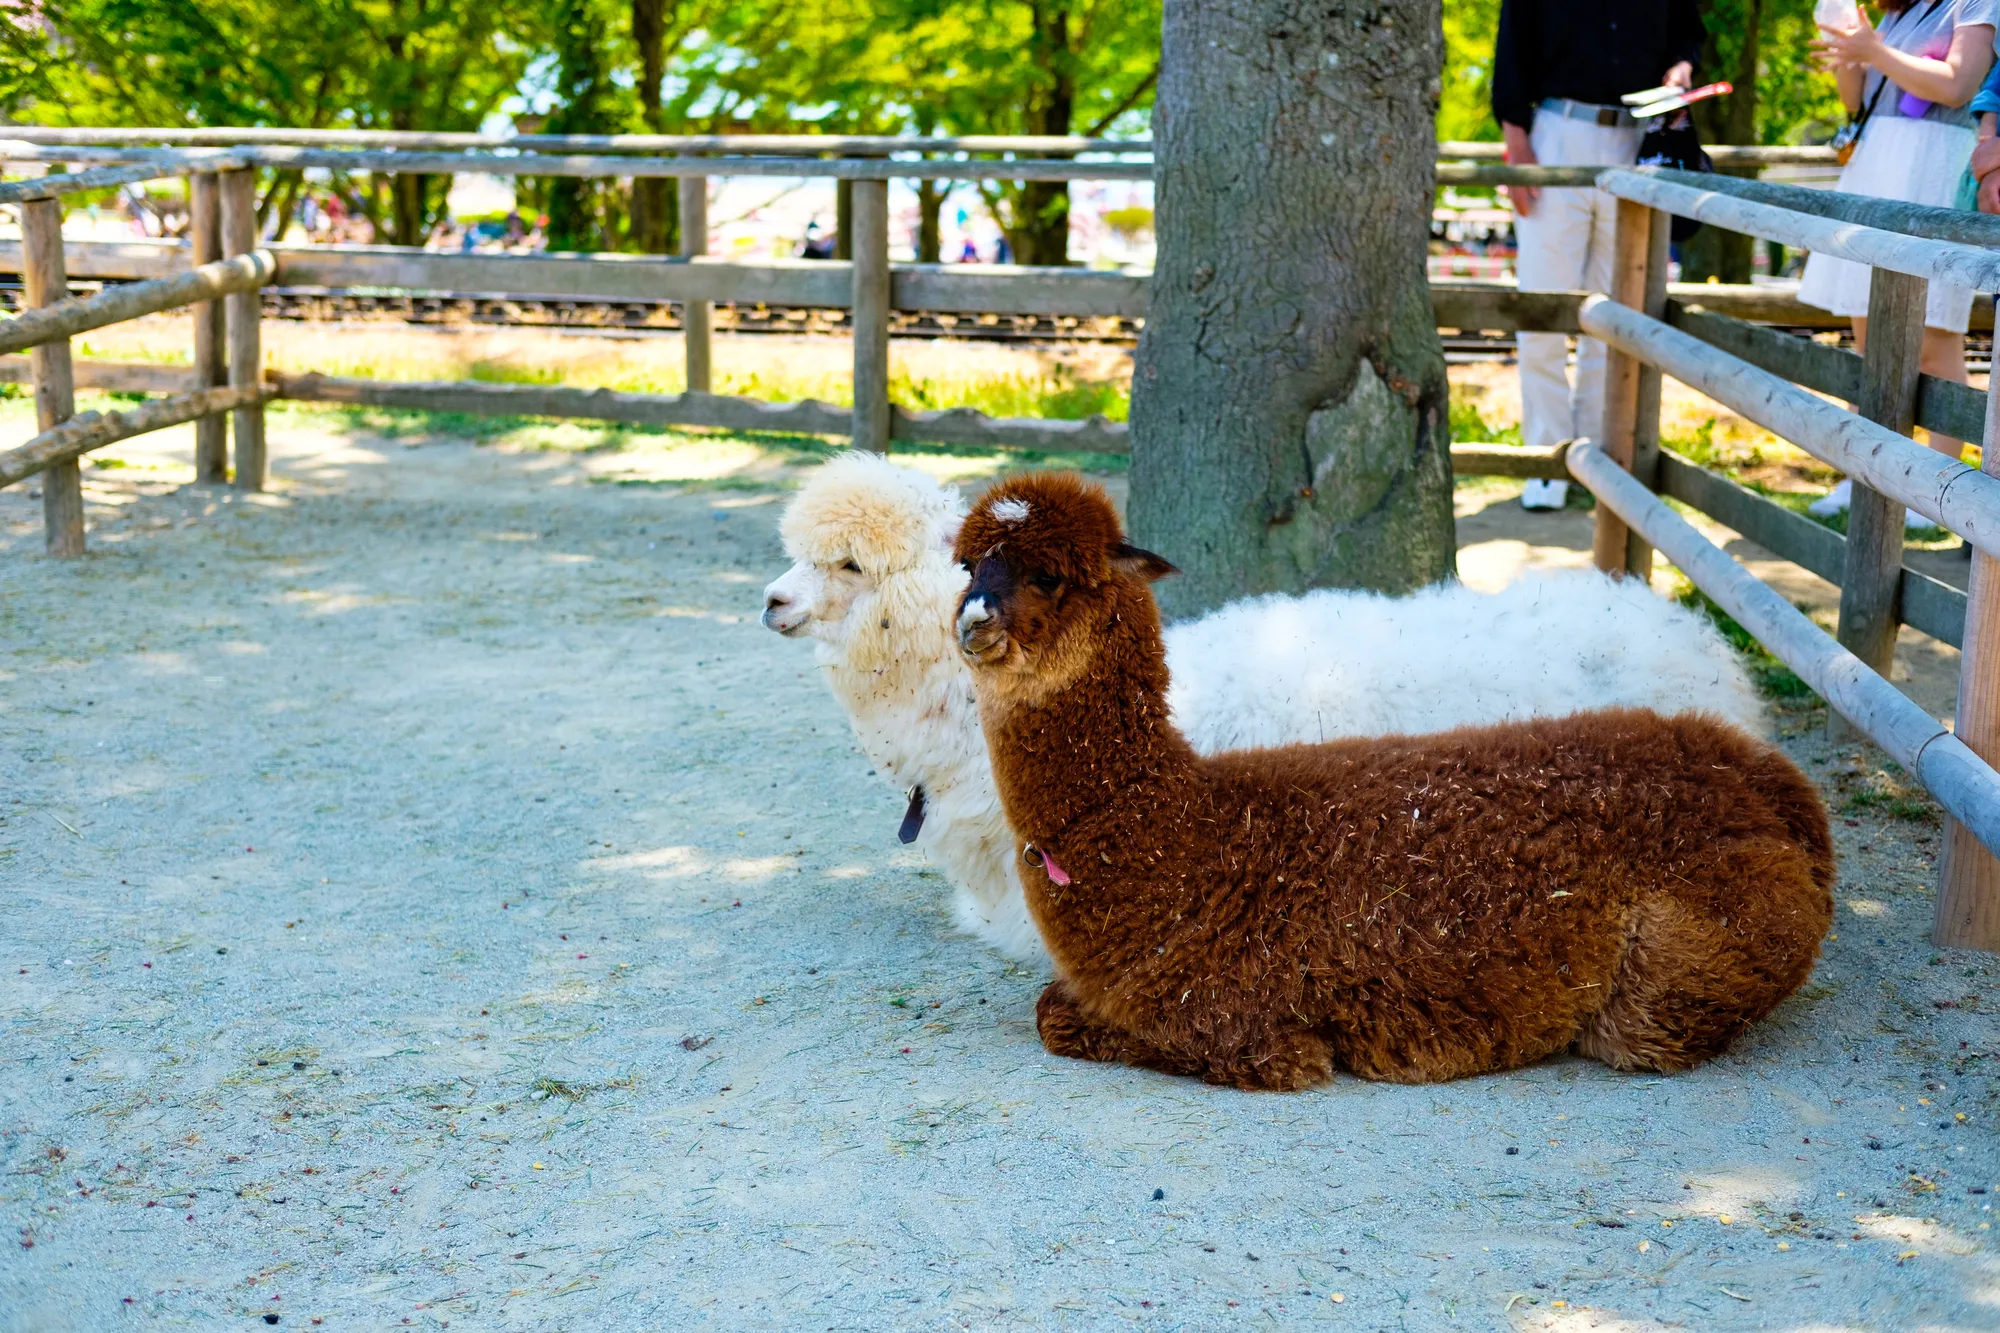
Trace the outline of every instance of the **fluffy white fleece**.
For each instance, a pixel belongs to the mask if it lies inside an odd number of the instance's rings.
[[[1174,720],[1201,753],[1338,737],[1409,733],[1621,705],[1675,712],[1701,708],[1761,734],[1767,717],[1737,657],[1702,618],[1635,585],[1584,570],[1528,575],[1497,595],[1445,583],[1402,598],[1336,590],[1245,600],[1165,631]],[[923,787],[928,811],[916,842],[953,885],[957,923],[1008,956],[1026,960],[1046,957],[1020,889],[1018,847],[1001,811],[969,677],[956,652],[951,625],[966,576],[950,559],[949,547],[965,508],[956,491],[872,455],[847,453],[822,467],[786,508],[780,531],[794,566],[766,589],[765,625],[791,637],[807,637],[869,760],[900,788]]]

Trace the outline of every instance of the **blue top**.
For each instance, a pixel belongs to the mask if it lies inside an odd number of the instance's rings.
[[[1967,108],[1969,113],[1974,116],[1989,112],[2000,112],[2000,62],[1996,62],[1995,66],[1989,73],[1979,92]]]

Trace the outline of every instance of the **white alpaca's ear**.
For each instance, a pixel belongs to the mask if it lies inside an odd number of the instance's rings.
[[[951,512],[945,516],[939,527],[938,548],[949,554],[955,547],[958,534],[963,524],[966,515],[962,512]]]

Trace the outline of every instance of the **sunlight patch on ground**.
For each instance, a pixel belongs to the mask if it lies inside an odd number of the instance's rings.
[[[1799,1188],[1799,1182],[1793,1175],[1774,1169],[1739,1169],[1708,1179],[1691,1179],[1693,1189],[1681,1212],[1687,1216],[1708,1218],[1725,1225],[1755,1225],[1756,1210],[1783,1209],[1793,1206],[1789,1201]]]
[[[1899,1214],[1878,1212],[1858,1215],[1853,1219],[1856,1229],[1864,1235],[1879,1240],[1897,1241],[1905,1246],[1904,1255],[1913,1250],[1920,1256],[1936,1250],[1963,1257],[1979,1250],[1978,1244],[1963,1238],[1934,1220]]]
[[[646,851],[591,858],[585,864],[594,869],[604,871],[641,871],[648,879],[676,879],[700,873],[709,868],[708,856],[693,846],[669,846]]]
[[[279,600],[283,603],[309,608],[311,614],[321,616],[344,614],[362,608],[411,602],[409,598],[398,598],[380,594],[363,594],[351,592],[320,589],[292,589],[281,594]]]
[[[721,867],[721,873],[728,878],[742,882],[763,881],[791,866],[794,859],[790,854],[756,858],[738,858],[724,862]]]
[[[1498,539],[1461,547],[1457,557],[1460,580],[1470,587],[1485,592],[1498,592],[1514,581],[1524,569],[1590,568],[1591,559],[1588,551],[1578,552],[1559,547],[1533,545],[1517,539]]]

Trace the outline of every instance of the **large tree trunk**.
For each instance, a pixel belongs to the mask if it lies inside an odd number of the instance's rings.
[[[1295,0],[1165,0],[1162,75],[1153,119],[1159,253],[1134,379],[1130,516],[1135,539],[1181,565],[1183,576],[1157,585],[1169,615],[1193,614],[1244,595],[1331,585],[1403,591],[1452,575],[1455,565],[1445,366],[1432,315],[1424,260],[1434,191],[1435,127],[1442,59],[1439,0],[1395,0],[1365,9]]]
[[[1764,0],[1708,0],[1701,6],[1707,29],[1701,72],[1702,81],[1729,80],[1734,87],[1732,94],[1696,104],[1690,111],[1704,143],[1749,144],[1759,143],[1757,117],[1757,76]],[[1748,235],[1707,225],[1681,246],[1683,280],[1701,282],[1713,278],[1726,283],[1751,282],[1754,239]],[[1755,178],[1756,168],[1735,168],[1726,173]]]

